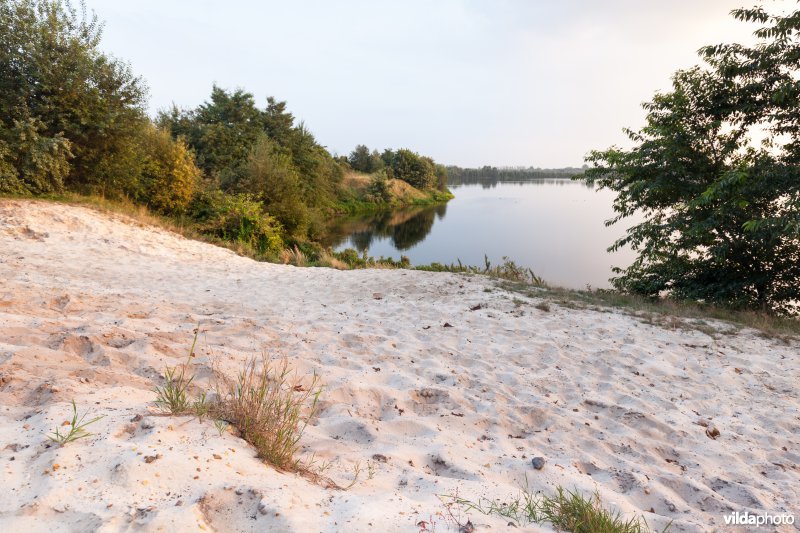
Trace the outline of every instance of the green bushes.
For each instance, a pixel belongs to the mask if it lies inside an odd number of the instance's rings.
[[[386,150],[382,156],[384,162],[389,170],[390,177],[402,180],[419,189],[429,189],[433,188],[437,185],[438,181],[436,173],[436,166],[432,159],[425,157],[406,149],[401,149],[394,152],[390,150]]]
[[[13,194],[28,195],[44,194],[61,192],[65,179],[69,172],[69,160],[72,156],[71,143],[60,133],[50,137],[44,132],[45,126],[39,119],[29,117],[23,120],[14,120],[11,130],[6,130],[0,121],[0,192]]]
[[[387,205],[391,196],[387,182],[379,176],[371,186],[368,198],[352,198],[352,192],[342,185],[344,161],[337,161],[302,122],[296,124],[285,103],[269,97],[264,108],[259,108],[252,94],[240,89],[233,91],[213,86],[209,100],[194,109],[162,111],[155,124],[146,114],[146,86],[127,64],[100,51],[102,23],[81,4],[77,10],[68,0],[7,0],[0,5],[0,194],[29,195],[79,194],[144,205],[164,216],[174,217],[182,228],[188,221],[199,222],[198,232],[237,243],[263,257],[273,257],[288,244],[300,246],[323,235],[327,218],[352,206],[363,210]],[[417,186],[432,187],[442,179],[431,160],[402,149],[397,153],[389,171]],[[358,154],[367,170],[378,170],[386,164],[378,153],[359,146]]]
[[[263,202],[266,210],[279,221],[289,235],[306,235],[309,222],[308,208],[301,198],[302,191],[299,174],[293,165],[291,156],[265,135],[261,134],[251,150],[241,173],[235,183],[230,183],[226,188],[249,193]]]
[[[230,194],[247,193],[262,204],[267,212],[278,220],[288,236],[298,239],[308,238],[315,228],[315,220],[321,218],[319,211],[335,204],[335,193],[343,171],[325,148],[319,145],[304,123],[294,125],[294,117],[286,109],[285,103],[268,97],[266,110],[257,108],[252,94],[239,90],[231,92],[215,86],[209,100],[193,110],[174,109],[159,116],[158,122],[176,137],[183,136],[196,155],[199,164],[212,189],[218,189]]]
[[[366,199],[375,203],[389,203],[392,199],[392,195],[388,181],[386,172],[383,170],[375,173],[371,178],[371,180],[366,192]]]
[[[41,0],[11,0],[0,3],[0,126],[3,139],[14,156],[4,162],[16,168],[16,179],[10,179],[5,171],[1,188],[7,191],[34,194],[59,191],[62,182],[70,189],[109,195],[121,194],[136,161],[131,155],[137,132],[146,119],[144,112],[146,88],[141,79],[133,75],[126,63],[103,54],[99,49],[102,26],[95,17],[76,10],[68,2]]]
[[[251,249],[258,254],[276,256],[284,247],[280,225],[270,216],[264,212],[262,203],[255,200],[249,194],[227,194],[220,191],[202,192],[196,196],[190,207],[190,215],[198,224],[198,229],[202,233],[238,243]]]

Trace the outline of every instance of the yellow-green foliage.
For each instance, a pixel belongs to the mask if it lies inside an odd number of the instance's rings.
[[[212,191],[199,194],[194,200],[190,209],[190,215],[198,224],[198,228],[202,233],[226,240],[236,242],[250,249],[257,254],[277,256],[283,249],[282,228],[276,220],[264,212],[263,204],[247,194],[227,194],[220,191]]]
[[[196,190],[200,175],[200,171],[195,164],[193,155],[181,138],[173,139],[167,130],[148,125],[143,131],[142,147],[144,148],[145,158],[142,171],[142,182],[144,198],[149,206],[163,213],[183,213],[189,205]]]

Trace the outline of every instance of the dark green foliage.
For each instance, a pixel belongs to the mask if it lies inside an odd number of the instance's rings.
[[[249,192],[262,201],[267,211],[279,221],[290,234],[305,234],[309,218],[307,205],[302,201],[300,177],[292,162],[291,156],[279,147],[263,133],[252,148],[239,181],[233,188],[243,192]]]
[[[262,118],[264,130],[270,138],[275,140],[284,147],[288,146],[290,140],[293,134],[294,126],[294,116],[286,110],[286,101],[277,101],[271,96],[267,98],[267,106]]]
[[[21,142],[28,154],[27,159],[10,163],[17,167],[17,184],[12,189],[23,188],[30,193],[59,190],[62,180],[70,188],[118,195],[136,176],[137,167],[130,168],[132,144],[145,119],[143,109],[146,91],[142,81],[133,75],[126,64],[103,54],[98,48],[102,29],[95,16],[88,17],[84,10],[80,14],[67,2],[40,0],[9,0],[0,4],[0,119],[4,131],[20,130],[23,134],[3,139],[14,153]],[[68,173],[63,175],[66,153],[72,153]],[[43,176],[47,168],[56,172],[48,184]]]
[[[317,143],[312,133],[306,127],[302,121],[295,129],[290,139],[290,148],[293,162],[300,176],[301,182],[301,189],[305,203],[312,207],[322,207],[333,203],[337,185],[341,180],[343,172],[326,149]]]
[[[64,180],[69,171],[69,160],[72,156],[69,141],[59,133],[52,137],[45,137],[40,133],[45,126],[36,118],[29,118],[23,121],[15,120],[11,129],[6,131],[0,123],[0,192],[20,195],[53,193],[62,191]]]
[[[406,149],[401,149],[394,152],[390,150],[386,150],[381,157],[387,167],[390,177],[402,180],[419,189],[430,189],[436,187],[438,183],[436,167],[432,159],[425,157]]]
[[[374,149],[371,153],[367,146],[363,145],[358,145],[351,153],[347,160],[352,169],[361,172],[372,174],[384,168],[384,163],[379,153]]]
[[[270,214],[279,220],[286,231],[294,237],[308,236],[314,231],[315,221],[321,219],[320,209],[334,204],[338,185],[342,176],[342,169],[325,148],[320,145],[304,124],[294,125],[294,117],[286,111],[286,104],[270,97],[264,110],[257,109],[252,95],[241,90],[230,92],[215,86],[212,91],[211,99],[194,110],[185,111],[175,108],[160,114],[158,123],[169,128],[173,135],[183,135],[197,155],[198,163],[214,185],[229,193],[247,192],[262,203]]]
[[[128,199],[166,215],[196,218],[203,233],[237,242],[261,255],[277,254],[285,239],[295,245],[320,236],[328,216],[349,209],[347,202],[369,204],[341,185],[345,163],[335,160],[302,122],[298,125],[284,102],[268,97],[265,109],[258,108],[252,94],[240,89],[231,92],[214,85],[209,100],[195,109],[183,110],[175,107],[158,115],[157,128],[145,114],[146,88],[126,64],[99,51],[102,26],[94,15],[73,7],[68,0],[8,0],[0,3],[0,193],[22,195],[54,194],[67,191]],[[367,163],[378,171],[384,164],[377,152],[367,153]],[[374,191],[383,199],[386,191],[385,183]]]
[[[259,134],[263,131],[262,114],[257,108],[252,95],[240,89],[230,93],[215,85],[212,89],[210,100],[202,104],[196,110],[184,111],[174,108],[168,112],[159,114],[159,123],[163,126],[168,127],[174,136],[183,136],[196,154],[198,165],[208,176],[213,178],[218,182],[223,182],[239,172]]]
[[[370,184],[367,190],[367,200],[377,203],[386,203],[391,201],[392,196],[385,170],[376,173],[372,176]]]
[[[234,241],[262,255],[275,255],[283,249],[284,245],[281,235],[280,225],[265,213],[262,204],[246,194],[229,195],[220,191],[204,192],[197,196],[190,207],[190,215],[199,225],[200,232],[225,240]]]
[[[736,308],[759,308],[793,313],[793,303],[800,299],[800,174],[799,170],[800,92],[794,79],[800,66],[800,12],[786,18],[771,18],[759,9],[735,11],[737,18],[771,24],[757,34],[768,42],[751,50],[735,44],[704,48],[709,69],[694,68],[675,73],[672,92],[657,95],[644,106],[648,113],[646,126],[639,132],[627,131],[636,148],[625,150],[617,148],[591,153],[587,160],[595,166],[579,178],[617,192],[614,208],[618,215],[607,223],[611,224],[639,212],[644,217],[609,249],[614,250],[629,244],[639,255],[629,269],[616,269],[615,288],[651,297],[666,292],[677,298],[704,301]],[[768,139],[760,147],[749,141],[749,128],[758,124],[767,131]],[[784,147],[776,141],[782,133],[790,140]]]

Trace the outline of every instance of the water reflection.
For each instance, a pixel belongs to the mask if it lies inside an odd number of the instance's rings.
[[[608,227],[603,223],[613,216],[613,192],[586,187],[583,183],[562,179],[543,178],[521,182],[491,182],[453,187],[455,198],[449,204],[425,208],[414,208],[333,220],[328,230],[326,244],[338,250],[351,247],[375,257],[385,256],[397,259],[404,254],[415,265],[437,262],[449,264],[461,260],[465,264],[482,265],[486,255],[493,264],[501,263],[504,256],[512,257],[518,264],[528,267],[554,285],[582,288],[587,284],[607,288],[612,266],[626,267],[633,260],[632,252],[624,250],[611,254],[606,252],[607,247],[624,234],[623,224]]]
[[[345,244],[356,249],[360,252],[369,249],[376,239],[389,239],[392,247],[399,251],[404,251],[423,241],[432,230],[435,220],[444,220],[447,210],[447,204],[432,207],[405,209],[344,218],[334,221],[328,229],[328,235],[324,240],[326,245],[338,248]]]
[[[493,189],[501,185],[519,186],[536,185],[573,186],[577,184],[590,189],[594,188],[593,184],[582,181],[576,181],[566,178],[534,178],[526,180],[509,180],[490,178],[481,178],[483,179],[473,181],[465,180],[458,184],[451,185],[451,189],[454,190],[463,186],[479,185],[483,189]]]

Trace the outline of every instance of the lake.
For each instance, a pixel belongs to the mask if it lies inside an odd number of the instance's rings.
[[[607,228],[603,222],[613,216],[612,203],[615,193],[605,190],[599,191],[582,183],[564,179],[543,180],[485,185],[464,185],[451,187],[456,198],[445,205],[426,208],[412,208],[382,213],[337,219],[331,223],[327,244],[338,250],[354,248],[360,252],[367,249],[370,256],[398,257],[405,254],[416,265],[436,262],[450,264],[460,260],[465,264],[484,266],[484,253],[494,265],[501,263],[504,255],[531,269],[551,285],[573,288],[608,288],[613,266],[627,267],[636,256],[628,249],[610,253],[605,250],[629,227],[621,223]]]

